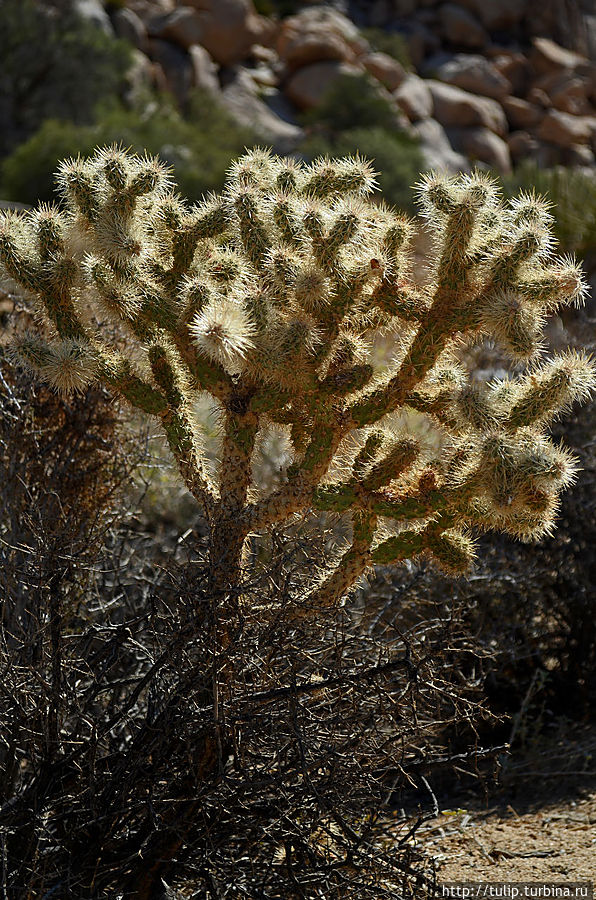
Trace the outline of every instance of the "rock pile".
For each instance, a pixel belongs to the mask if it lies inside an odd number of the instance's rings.
[[[596,150],[596,62],[596,16],[581,9],[582,0],[571,0],[566,4],[545,0],[538,7],[527,0],[482,0],[378,0],[351,4],[353,19],[327,4],[309,4],[281,22],[258,15],[251,0],[128,0],[125,6],[110,13],[113,30],[136,46],[139,66],[158,85],[171,91],[183,106],[192,86],[215,92],[238,120],[251,126],[279,152],[290,152],[304,136],[296,120],[297,113],[315,106],[334,81],[343,74],[367,74],[401,114],[404,128],[419,136],[428,165],[457,169],[476,161],[508,173],[512,165],[529,156],[545,167],[557,164],[594,167]],[[355,23],[401,31],[407,41],[415,69],[408,72],[400,62],[370,45]],[[579,26],[568,13],[561,19],[562,6],[579,9]],[[83,0],[89,9],[96,0]]]

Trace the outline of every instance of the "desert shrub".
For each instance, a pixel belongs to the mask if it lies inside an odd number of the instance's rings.
[[[362,30],[362,34],[370,43],[373,50],[385,53],[398,61],[407,70],[411,69],[412,65],[406,40],[400,33],[388,31],[380,28],[370,27]]]
[[[0,56],[2,63],[0,78],[0,156],[4,155],[35,132],[46,118],[56,118],[82,124],[92,121],[95,107],[99,101],[118,94],[130,61],[130,49],[126,43],[109,37],[92,24],[80,18],[70,2],[43,3],[38,0],[4,0],[0,5]]]
[[[199,750],[214,712],[204,701],[214,659],[208,617],[206,544],[184,538],[191,559],[174,557],[180,534],[168,540],[170,558],[166,563],[161,544],[131,528],[127,517],[135,511],[127,488],[140,463],[147,463],[144,446],[121,430],[117,409],[104,391],[93,388],[78,398],[64,400],[13,365],[4,353],[0,358],[0,476],[3,517],[0,529],[0,661],[3,667],[0,815],[3,843],[0,873],[7,900],[18,900],[28,893],[108,900],[117,893],[135,899],[148,889],[151,864],[135,865],[136,846],[149,858],[160,857],[160,873],[197,896],[216,897],[218,891],[275,898],[366,896],[426,896],[433,882],[432,867],[409,842],[395,849],[413,822],[380,822],[367,837],[367,822],[389,801],[432,812],[433,797],[421,776],[442,763],[441,728],[479,720],[477,686],[457,684],[457,653],[475,654],[453,611],[434,603],[410,612],[408,622],[364,621],[362,609],[321,619],[316,628],[295,630],[289,646],[286,624],[256,615],[247,617],[231,648],[235,670],[243,673],[226,696],[226,716],[243,743],[222,773],[206,779]],[[308,529],[272,535],[277,553],[265,580],[252,573],[247,587],[256,609],[265,602],[279,603],[290,583],[304,577],[297,553],[316,554],[326,534]],[[400,734],[399,773],[387,742],[391,732]],[[357,843],[343,830],[347,818],[365,828]],[[349,842],[350,867],[337,866]],[[159,897],[173,896],[160,882]],[[175,846],[176,863],[166,862]]]
[[[336,79],[326,91],[318,104],[303,116],[304,124],[320,132],[334,134],[356,128],[384,128],[388,130],[395,130],[397,126],[396,111],[389,98],[379,91],[378,86],[367,75],[355,75],[345,74]]]
[[[0,471],[2,488],[0,660],[5,671],[0,709],[2,719],[0,813],[3,843],[0,873],[8,900],[44,893],[89,899],[144,896],[153,882],[151,867],[159,859],[159,873],[197,896],[216,897],[218,892],[275,898],[364,897],[426,896],[433,882],[432,868],[409,842],[395,848],[413,823],[409,819],[396,825],[371,820],[389,799],[432,814],[433,798],[421,777],[441,761],[440,728],[478,720],[478,687],[457,684],[456,653],[475,654],[453,611],[434,603],[410,612],[407,622],[363,621],[364,610],[322,616],[315,627],[294,629],[291,644],[283,617],[273,621],[257,613],[263,603],[280,603],[289,584],[304,577],[296,551],[311,555],[320,547],[321,533],[276,532],[276,564],[263,579],[252,573],[246,587],[256,612],[246,617],[228,651],[240,676],[225,693],[226,721],[242,739],[220,772],[207,775],[204,743],[213,729],[209,687],[213,664],[205,547],[191,538],[187,558],[164,560],[155,543],[123,526],[121,505],[130,474],[145,455],[116,433],[115,409],[102,390],[64,401],[1,358]],[[391,751],[392,734],[399,735],[399,755]],[[357,842],[348,830],[348,821],[360,829]],[[170,897],[160,881],[159,897]]]
[[[584,258],[588,256],[591,263],[596,264],[596,179],[590,174],[575,170],[561,167],[554,169],[541,169],[531,164],[526,164],[517,168],[514,173],[505,179],[506,190],[512,195],[521,189],[537,190],[552,202],[555,219],[555,235],[564,252],[576,253]]]
[[[251,132],[238,126],[209,93],[194,92],[187,119],[165,98],[154,102],[144,111],[131,110],[118,106],[98,111],[96,123],[82,126],[68,121],[49,120],[26,142],[17,148],[2,164],[0,190],[5,198],[31,204],[55,198],[54,177],[59,161],[69,156],[88,155],[98,144],[117,143],[141,152],[145,149],[160,156],[173,167],[180,187],[189,198],[198,199],[203,193],[220,187],[232,158],[255,140]]]
[[[596,408],[593,403],[569,416],[555,430],[558,437],[578,455],[582,467],[578,482],[562,498],[556,531],[536,548],[499,540],[487,555],[489,578],[482,608],[478,596],[476,621],[482,623],[483,634],[491,636],[497,655],[488,686],[494,708],[517,713],[532,682],[539,674],[545,678],[542,694],[550,718],[561,714],[580,718],[593,715],[596,710],[596,625],[594,617],[594,587],[596,583],[595,528],[594,508],[596,501],[596,460],[594,454],[594,436],[596,432]]]
[[[334,83],[318,105],[305,116],[305,123],[311,133],[299,149],[302,156],[309,160],[322,156],[341,156],[359,153],[373,161],[379,173],[379,186],[385,201],[413,212],[412,188],[423,163],[417,140],[400,130],[395,108],[387,97],[380,93],[377,86],[367,77],[347,75],[340,78]]]
[[[90,388],[84,396],[69,402],[61,399],[51,389],[31,383],[30,376],[14,366],[3,348],[0,352],[0,391],[3,411],[0,441],[0,475],[3,515],[0,548],[0,594],[4,601],[2,612],[3,622],[12,639],[24,648],[28,646],[28,627],[38,628],[46,618],[41,609],[52,591],[64,606],[59,615],[74,621],[85,604],[89,605],[88,578],[92,578],[93,567],[115,525],[125,516],[127,486],[132,472],[144,457],[142,436],[136,434],[134,443],[126,434],[116,407],[107,393],[99,388]]]
[[[149,900],[164,893],[163,881],[194,882],[198,896],[318,897],[390,898],[430,888],[406,831],[397,849],[378,812],[411,774],[437,806],[426,777],[430,759],[416,748],[447,724],[474,723],[482,665],[469,638],[453,638],[451,610],[385,619],[350,597],[360,578],[373,568],[430,560],[451,576],[469,571],[476,555],[474,532],[493,529],[531,541],[551,532],[560,492],[575,476],[575,459],[548,437],[549,426],[562,408],[589,395],[595,380],[594,364],[580,352],[566,352],[537,362],[545,315],[584,296],[582,272],[572,259],[553,256],[548,208],[536,197],[523,195],[506,204],[486,174],[422,177],[418,196],[430,228],[428,279],[421,285],[410,270],[414,222],[370,197],[374,182],[371,167],[359,158],[320,159],[307,166],[257,149],[232,164],[222,193],[191,206],[179,197],[162,163],[109,147],[62,164],[59,179],[64,205],[2,215],[0,257],[5,273],[32,296],[41,328],[14,340],[14,351],[58,391],[71,396],[99,382],[162,430],[181,479],[204,517],[205,531],[183,535],[191,559],[182,567],[172,553],[171,581],[155,590],[152,570],[141,582],[150,586],[132,608],[126,592],[101,629],[72,642],[71,708],[47,747],[44,719],[25,752],[15,744],[13,794],[0,812],[6,835],[2,860],[19,892]],[[511,360],[511,375],[489,384],[477,384],[462,352],[488,334]],[[258,482],[256,460],[271,431],[283,437],[286,458],[275,477]],[[205,397],[216,413],[219,443],[217,459],[207,458],[196,421],[196,407]],[[56,685],[51,654],[35,661],[36,683]],[[28,696],[16,677],[8,694],[25,710]],[[375,348],[381,337],[388,349],[381,360]]]
[[[345,156],[357,153],[370,160],[379,174],[378,179],[379,189],[386,202],[409,212],[414,210],[411,187],[415,183],[421,166],[422,158],[417,141],[403,133],[391,132],[379,127],[349,129],[330,139],[321,135],[309,138],[301,146],[301,152],[306,159],[314,159],[321,156]]]

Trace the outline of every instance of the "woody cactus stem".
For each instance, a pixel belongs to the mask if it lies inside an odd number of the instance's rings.
[[[495,527],[523,539],[539,538],[553,527],[559,491],[574,477],[574,460],[547,437],[548,424],[571,403],[588,397],[595,381],[594,365],[586,356],[572,352],[539,360],[541,331],[547,316],[562,304],[581,303],[586,290],[576,262],[553,255],[549,204],[530,193],[503,203],[495,183],[482,172],[454,177],[430,174],[419,183],[419,201],[435,239],[430,275],[423,285],[414,282],[408,261],[415,223],[371,199],[375,178],[368,163],[357,157],[302,164],[255,149],[232,165],[223,193],[191,206],[179,198],[162,164],[111,147],[61,165],[58,181],[64,205],[4,216],[0,226],[0,260],[6,274],[36,297],[47,326],[44,336],[23,335],[17,343],[20,356],[61,392],[81,391],[95,379],[160,423],[187,488],[204,509],[211,525],[211,585],[215,598],[238,596],[245,538],[307,511],[331,512],[348,520],[353,536],[333,567],[314,576],[310,594],[300,602],[300,618],[336,605],[368,567],[426,555],[450,573],[464,572],[474,560],[473,531]],[[251,472],[260,437],[270,428],[285,430],[293,458],[281,486],[260,496]],[[193,418],[194,401],[206,391],[222,413],[223,443],[218,476],[212,484]],[[475,381],[465,365],[466,347],[482,337],[493,339],[515,364],[512,376],[486,383]]]
[[[222,452],[220,482],[220,501],[216,508],[212,523],[211,558],[211,588],[216,593],[224,589],[233,593],[240,584],[243,546],[247,533],[243,525],[243,514],[251,481],[251,460],[258,428],[258,417],[252,412],[239,413],[227,411]]]

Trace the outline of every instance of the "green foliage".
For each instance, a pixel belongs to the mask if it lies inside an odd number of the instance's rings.
[[[348,156],[357,152],[374,161],[380,173],[379,186],[386,201],[408,211],[413,211],[411,187],[418,177],[423,161],[416,140],[400,130],[395,108],[368,76],[344,75],[335,82],[316,107],[305,115],[305,124],[310,127],[310,135],[300,147],[301,155],[310,160],[320,156]]]
[[[367,75],[355,75],[345,74],[336,79],[325,93],[319,104],[304,115],[304,124],[320,131],[335,133],[351,129],[356,126],[360,128],[381,127],[391,130],[396,128],[398,123],[395,108],[387,97],[380,92],[377,84]]]
[[[416,180],[422,165],[422,158],[417,141],[405,133],[391,132],[379,127],[349,129],[332,139],[314,135],[301,145],[301,153],[308,159],[313,159],[319,156],[347,156],[358,152],[372,161],[379,172],[379,187],[385,201],[409,212],[414,211],[411,187]]]
[[[403,67],[408,70],[412,69],[412,65],[406,40],[401,34],[384,30],[384,29],[371,27],[362,30],[362,34],[370,43],[373,50],[385,53],[400,62]]]
[[[91,23],[83,20],[74,11],[70,2],[56,3],[43,3],[36,0],[4,0],[0,5],[0,58],[3,64],[0,79],[2,99],[0,107],[0,155],[4,155],[34,132],[43,120],[50,118],[69,119],[80,125],[92,121],[94,110],[99,101],[117,95],[130,62],[130,48],[125,42],[109,37]]]
[[[144,149],[158,155],[175,168],[177,180],[182,190],[188,197],[196,199],[205,192],[220,187],[230,160],[246,146],[254,143],[254,136],[246,129],[240,128],[210,94],[197,92],[192,99],[189,119],[184,119],[167,98],[153,103],[145,113],[114,106],[100,111],[96,124],[84,125],[50,119],[27,141],[16,149],[3,163],[0,191],[4,198],[30,204],[54,199],[54,174],[60,160],[72,156],[89,155],[98,144],[120,143],[141,153]]]
[[[554,169],[541,169],[531,163],[526,163],[505,179],[505,188],[508,194],[513,195],[521,189],[535,190],[547,197],[552,202],[555,215],[554,231],[557,239],[564,251],[576,253],[583,257],[596,257],[596,181],[593,176],[579,171],[561,167]]]

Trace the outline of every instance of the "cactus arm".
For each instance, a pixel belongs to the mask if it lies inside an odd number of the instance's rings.
[[[377,546],[371,553],[371,563],[385,565],[394,564],[403,560],[415,557],[421,554],[426,548],[425,535],[423,531],[408,530],[387,539]]]
[[[121,395],[133,406],[151,415],[162,415],[167,409],[167,401],[163,394],[133,372],[130,361],[119,354],[110,353],[103,356],[99,369],[99,376],[107,386]]]
[[[373,424],[387,414],[404,404],[408,396],[431,369],[449,342],[457,332],[464,332],[473,326],[475,321],[468,287],[470,263],[465,251],[470,239],[471,219],[458,207],[452,214],[444,235],[442,255],[438,270],[440,275],[430,308],[425,318],[420,324],[397,373],[385,385],[370,392],[353,403],[350,409],[351,418],[357,427]]]
[[[184,482],[192,495],[206,510],[209,517],[213,513],[215,496],[202,462],[187,404],[188,387],[185,381],[185,375],[174,347],[168,344],[167,338],[162,337],[162,341],[151,346],[148,351],[148,355],[154,378],[167,400],[167,407],[161,414],[162,426]]]
[[[171,451],[176,462],[182,478],[189,492],[206,511],[209,518],[213,517],[217,499],[204,468],[192,425],[188,416],[184,409],[175,410],[168,407],[161,416],[162,425]]]
[[[355,401],[350,408],[350,415],[355,427],[362,427],[373,424],[403,404],[408,396],[433,366],[449,340],[451,329],[433,315],[425,326],[421,325],[397,373],[383,386],[369,392]]]
[[[189,338],[187,326],[179,327],[172,334],[172,338],[192,380],[194,389],[207,391],[217,398],[222,404],[228,403],[231,394],[233,385],[230,376],[220,365],[197,352]]]
[[[38,223],[37,236],[33,226],[21,215],[7,215],[0,218],[0,261],[7,273],[19,284],[27,290],[36,294],[61,338],[89,340],[76,312],[72,296],[72,288],[76,267],[73,260],[65,254],[61,245],[57,244],[55,257],[44,252],[44,241],[43,220]],[[13,232],[17,230],[24,230],[25,246],[20,246]],[[38,246],[39,262],[34,258],[33,248],[36,242]],[[59,225],[57,221],[55,230],[59,233]]]
[[[319,611],[331,608],[339,603],[341,599],[372,564],[371,546],[376,528],[376,516],[360,512],[353,516],[353,539],[349,550],[344,553],[336,566],[318,586],[307,596],[304,605],[300,607],[294,615],[299,619],[316,615]]]
[[[247,505],[244,514],[248,530],[259,531],[290,516],[294,513],[309,507],[318,484],[330,465],[344,432],[338,420],[338,414],[331,408],[323,408],[310,433],[310,440],[307,446],[301,464],[290,466],[287,482],[270,496]]]

